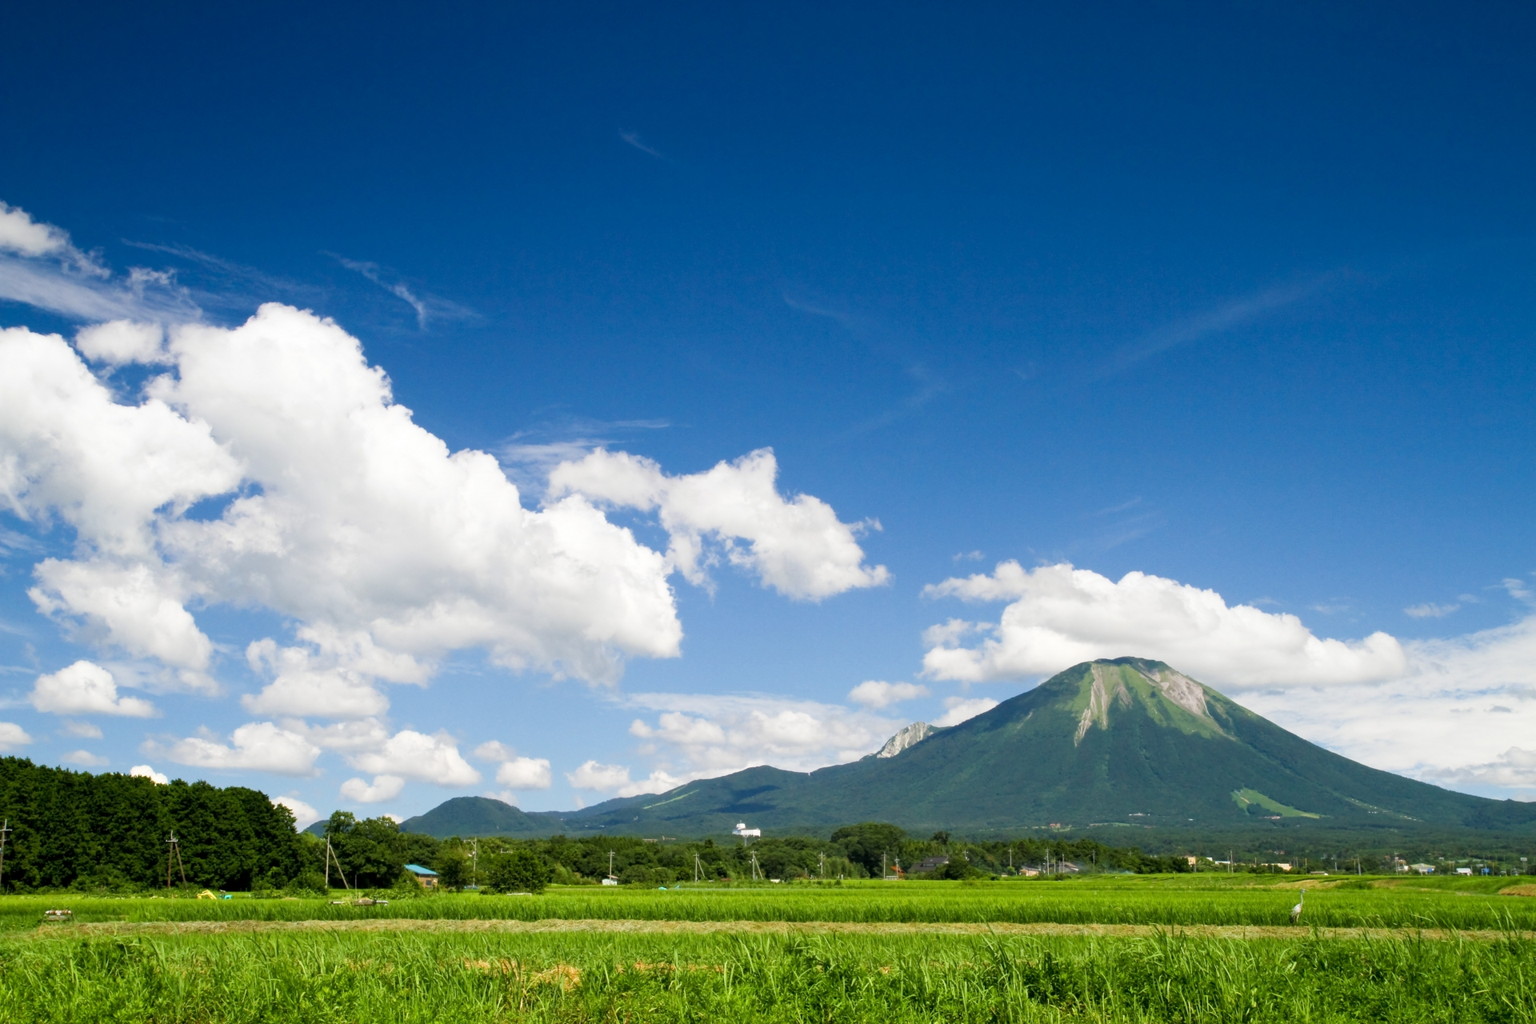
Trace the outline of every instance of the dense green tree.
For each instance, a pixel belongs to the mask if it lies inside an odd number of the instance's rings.
[[[524,845],[513,849],[493,855],[489,860],[486,871],[488,884],[498,892],[528,892],[537,894],[543,892],[552,878],[553,872],[550,863],[533,850]]]
[[[839,846],[848,860],[860,866],[871,876],[878,876],[882,868],[882,861],[887,855],[898,854],[900,845],[905,836],[904,830],[890,823],[867,822],[843,827],[832,833],[831,842]]]
[[[398,880],[406,862],[403,852],[402,834],[397,823],[386,816],[353,821],[350,828],[330,838],[336,855],[352,887],[378,888],[391,886]]]
[[[461,843],[452,841],[442,844],[431,867],[439,873],[439,886],[450,889],[459,889],[470,884],[471,868],[469,853]]]

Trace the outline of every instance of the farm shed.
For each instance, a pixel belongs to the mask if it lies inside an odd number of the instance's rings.
[[[407,863],[404,867],[407,872],[411,874],[424,889],[434,889],[438,887],[439,879],[438,873],[421,865]]]

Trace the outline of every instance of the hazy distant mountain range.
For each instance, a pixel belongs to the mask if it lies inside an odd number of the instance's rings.
[[[896,735],[878,755],[804,774],[759,766],[714,779],[694,781],[664,793],[617,799],[574,812],[526,812],[488,797],[458,797],[401,824],[404,829],[440,836],[610,833],[691,837],[727,834],[742,819],[770,834],[823,833],[845,824],[874,820],[895,823],[914,833],[939,830],[982,836],[1053,826],[1102,829],[1104,842],[1144,842],[1137,834],[1116,834],[1122,829],[1229,836],[1278,829],[1416,834],[1434,831],[1536,834],[1536,804],[1471,797],[1367,767],[1301,739],[1161,662],[1125,657],[1080,664],[960,725],[938,730],[919,722]]]

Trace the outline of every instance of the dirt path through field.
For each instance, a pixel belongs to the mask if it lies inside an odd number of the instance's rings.
[[[575,933],[742,934],[783,935],[974,935],[1065,936],[1119,938],[1146,937],[1164,933],[1194,937],[1248,940],[1317,937],[1327,939],[1457,939],[1488,941],[1511,938],[1536,939],[1536,932],[1513,932],[1493,930],[1407,929],[1350,927],[1322,928],[1279,926],[1093,924],[760,922],[744,921],[569,920],[555,919],[538,921],[411,919],[392,918],[361,921],[231,922],[110,922],[44,926],[28,935],[38,938],[81,938],[104,935],[175,935],[330,932],[403,932],[532,934]]]

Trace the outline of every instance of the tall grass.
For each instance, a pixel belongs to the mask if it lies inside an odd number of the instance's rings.
[[[1521,1022],[1536,1019],[1536,945],[1528,941],[1325,940],[1305,933],[1286,940],[1195,939],[1164,933],[1142,939],[822,936],[802,937],[632,934],[450,935],[427,932],[281,933],[0,942],[0,1018],[8,1022],[305,1022],[677,1021],[732,1022],[827,1021],[952,1021],[1235,1022],[1394,1021]]]

